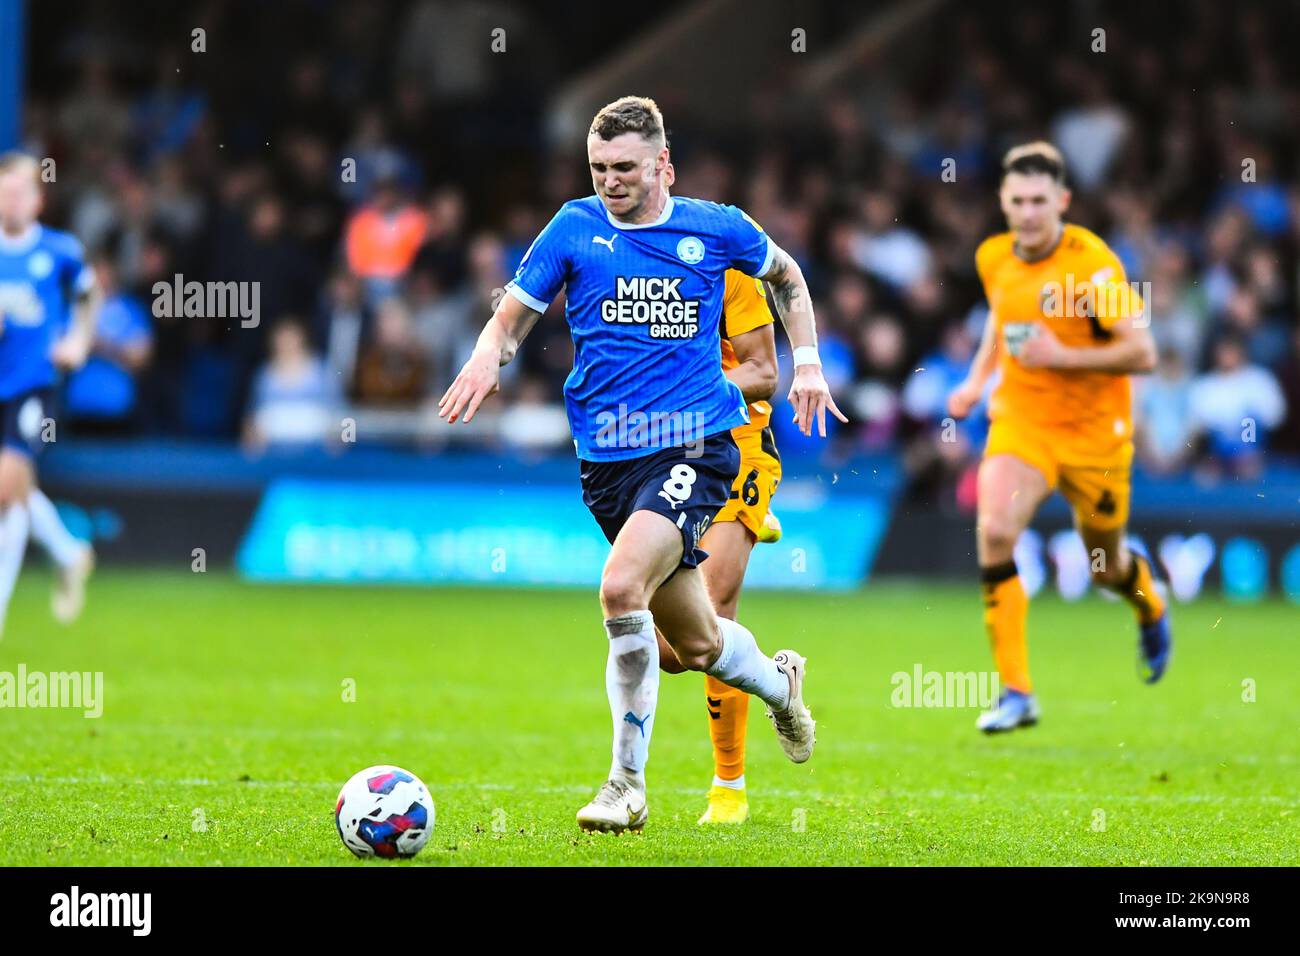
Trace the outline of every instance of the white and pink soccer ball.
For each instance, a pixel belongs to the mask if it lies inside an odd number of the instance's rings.
[[[425,846],[432,832],[435,820],[435,807],[427,787],[412,773],[396,766],[380,765],[360,771],[347,781],[340,792],[335,811],[336,823],[340,837],[345,846],[358,857],[405,858],[413,857]]]

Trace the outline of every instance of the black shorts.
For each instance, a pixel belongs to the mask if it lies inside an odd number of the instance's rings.
[[[680,529],[683,540],[683,553],[679,567],[696,567],[708,554],[698,548],[699,541],[717,513],[726,503],[740,467],[740,451],[729,431],[706,437],[698,446],[662,449],[640,458],[608,462],[580,461],[584,503],[595,517],[607,539],[612,543],[631,515],[638,510],[648,510],[665,516]]]
[[[55,435],[51,427],[53,423],[53,390],[49,388],[39,388],[23,392],[8,400],[0,401],[0,443],[5,448],[35,457],[48,441],[54,440]]]

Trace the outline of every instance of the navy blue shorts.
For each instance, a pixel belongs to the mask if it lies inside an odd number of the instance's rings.
[[[47,435],[47,423],[53,423],[52,388],[39,388],[20,393],[11,399],[0,401],[0,443],[6,449],[14,450],[32,457],[36,456],[46,443],[55,437],[52,431]]]
[[[665,516],[680,529],[683,540],[683,553],[679,567],[694,568],[708,555],[698,548],[699,541],[716,515],[726,503],[740,468],[740,451],[728,431],[709,436],[696,446],[663,449],[639,458],[608,462],[581,461],[581,479],[584,501],[611,544],[634,511],[648,510]]]

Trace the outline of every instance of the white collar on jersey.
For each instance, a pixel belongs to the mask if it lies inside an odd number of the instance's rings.
[[[620,222],[614,218],[607,208],[605,208],[607,218],[612,226],[621,230],[642,229],[661,225],[667,222],[674,209],[674,198],[669,194],[660,216],[654,221],[648,223],[632,224]]]
[[[17,236],[11,236],[0,229],[0,251],[12,254],[18,254],[28,251],[36,245],[42,232],[39,223],[32,223],[26,230]]]

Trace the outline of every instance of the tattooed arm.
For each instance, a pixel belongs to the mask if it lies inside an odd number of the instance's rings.
[[[795,410],[794,420],[805,435],[811,435],[814,417],[818,424],[819,436],[826,437],[825,414],[828,408],[842,423],[848,421],[835,404],[824,378],[816,351],[817,339],[815,319],[810,294],[800,268],[793,258],[774,245],[771,265],[762,278],[769,283],[774,306],[794,350],[795,370],[794,380],[788,397]]]

